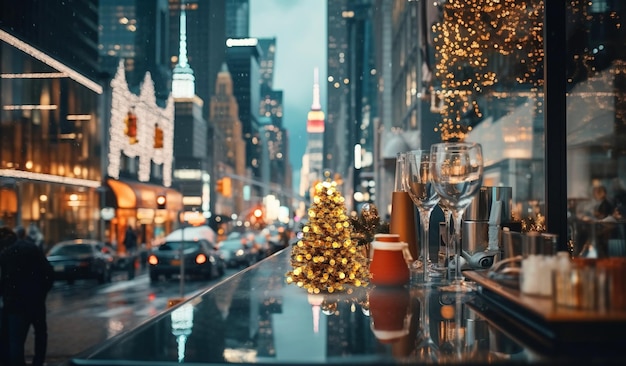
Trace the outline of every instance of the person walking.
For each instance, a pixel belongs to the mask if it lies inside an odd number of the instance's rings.
[[[127,271],[129,279],[133,279],[135,275],[136,247],[137,249],[137,236],[133,228],[129,225],[126,230],[123,243],[124,243],[126,253],[127,257],[128,263]]]
[[[47,351],[48,338],[46,312],[46,297],[53,285],[54,279],[54,272],[44,253],[30,240],[22,239],[18,236],[17,240],[6,248],[0,253],[0,294],[3,300],[3,327],[8,338],[8,359],[6,364],[12,366],[26,365],[24,347],[30,327],[32,326],[34,331],[34,355],[32,361],[32,366],[39,366],[44,364]]]

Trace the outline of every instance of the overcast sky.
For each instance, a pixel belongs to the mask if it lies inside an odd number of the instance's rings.
[[[269,38],[276,37],[276,52],[275,57],[274,90],[283,90],[283,123],[289,134],[290,142],[290,162],[294,171],[294,190],[299,186],[299,172],[307,141],[306,130],[307,114],[311,107],[313,95],[313,75],[315,67],[319,67],[322,111],[326,109],[326,0],[250,0],[250,37]]]

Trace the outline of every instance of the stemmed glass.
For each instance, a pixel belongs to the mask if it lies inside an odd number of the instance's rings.
[[[441,273],[434,271],[431,265],[429,255],[429,229],[431,213],[439,201],[439,197],[433,186],[430,171],[430,153],[426,150],[413,150],[406,153],[405,167],[403,174],[403,184],[406,191],[419,211],[421,228],[421,236],[420,240],[421,248],[420,260],[424,284],[430,280],[431,275],[435,276]]]
[[[415,348],[413,352],[416,357],[416,361],[423,363],[437,363],[439,356],[439,351],[438,346],[433,339],[431,334],[430,313],[431,312],[430,305],[431,298],[434,294],[432,288],[429,286],[425,286],[416,291],[420,302],[420,310],[421,330],[418,336]]]
[[[449,243],[450,230],[451,214],[452,213],[441,199],[438,203],[438,205],[442,211],[444,218],[444,230],[442,234],[441,225],[439,229],[440,235],[440,243],[438,250],[437,262],[435,265],[436,270],[443,273],[447,271],[449,258],[453,255]],[[445,235],[442,238],[441,235]]]
[[[454,232],[450,240],[455,252],[455,271],[449,286],[442,287],[442,290],[453,291],[471,291],[475,288],[470,284],[464,281],[461,271],[461,220],[465,210],[470,204],[482,185],[483,173],[483,165],[482,148],[480,144],[469,142],[446,142],[431,145],[431,174],[433,185],[440,198],[451,212],[454,225]]]

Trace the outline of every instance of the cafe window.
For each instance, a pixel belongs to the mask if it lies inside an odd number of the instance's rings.
[[[576,255],[591,248],[597,256],[612,255],[622,255],[626,252],[624,235],[626,208],[626,127],[625,79],[626,67],[624,50],[626,35],[622,24],[626,15],[626,4],[621,0],[568,1],[566,21],[567,73],[566,109],[567,113],[567,186],[569,243]]]

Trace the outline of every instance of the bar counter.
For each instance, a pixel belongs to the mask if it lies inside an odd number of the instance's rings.
[[[486,291],[481,285],[478,291],[470,293],[441,292],[437,286],[409,285],[402,287],[385,287],[373,286],[350,288],[339,293],[312,295],[294,284],[286,284],[285,273],[291,269],[289,262],[290,248],[286,248],[149,320],[140,325],[74,357],[69,365],[171,365],[183,363],[202,364],[280,364],[299,365],[368,364],[383,365],[432,363],[449,364],[521,363],[562,364],[626,364],[626,325],[620,316],[612,323],[616,326],[578,319],[572,323],[563,323],[555,330],[537,318],[523,312],[505,311],[498,304],[498,294]]]

